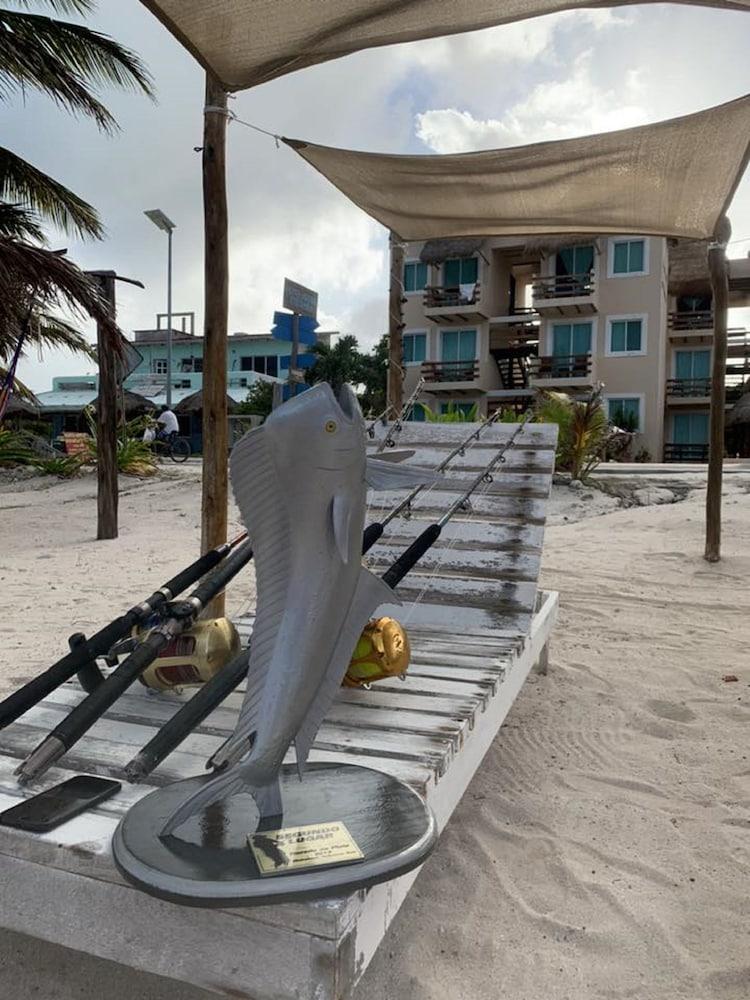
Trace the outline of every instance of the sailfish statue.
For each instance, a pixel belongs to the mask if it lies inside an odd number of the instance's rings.
[[[276,409],[262,426],[249,432],[231,451],[230,470],[234,495],[253,544],[258,597],[245,696],[234,732],[209,763],[221,771],[178,807],[163,828],[162,837],[171,833],[193,814],[218,801],[244,791],[253,794],[262,821],[283,813],[279,777],[285,754],[293,741],[300,778],[317,732],[335,698],[363,627],[379,605],[400,603],[391,588],[360,564],[367,484],[377,489],[392,489],[435,480],[428,472],[365,457],[365,424],[352,388],[344,384],[335,395],[328,383],[320,383]]]

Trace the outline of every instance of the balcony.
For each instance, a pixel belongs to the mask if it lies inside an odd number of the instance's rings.
[[[479,388],[479,363],[477,359],[471,361],[423,362],[421,368],[421,375],[425,382],[424,390],[432,392],[449,392],[462,394]]]
[[[477,283],[454,287],[426,286],[423,304],[426,318],[442,325],[480,323],[487,320],[488,316],[481,303],[481,283]]]
[[[587,387],[592,386],[594,381],[593,360],[591,353],[566,356],[543,356],[529,359],[530,363],[531,385],[549,388],[559,387],[563,388],[576,386]]]
[[[708,461],[708,452],[709,448],[708,444],[685,444],[665,443],[664,448],[664,462],[696,462],[703,463]]]
[[[697,311],[689,312],[679,311],[668,313],[668,325],[670,340],[684,341],[693,338],[699,339],[712,336],[714,320],[712,311]]]
[[[532,289],[534,309],[543,317],[553,317],[591,315],[597,311],[595,288],[591,273],[576,275],[560,275],[540,279],[533,284]]]
[[[518,308],[509,314],[490,318],[489,322],[493,343],[495,339],[502,342],[503,346],[513,343],[521,343],[538,342],[540,327],[540,316],[534,308]]]
[[[707,377],[688,379],[668,379],[666,385],[666,395],[669,403],[682,403],[693,402],[697,400],[708,401],[711,391],[711,379]]]

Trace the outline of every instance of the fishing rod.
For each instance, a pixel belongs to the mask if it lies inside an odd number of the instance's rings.
[[[363,544],[363,554],[379,540],[388,524],[404,511],[409,509],[417,496],[425,489],[427,484],[418,484],[404,499],[395,505],[381,521],[370,524],[365,530],[365,536]],[[467,448],[471,446],[472,441],[478,440],[484,430],[498,420],[502,414],[502,409],[497,409],[494,414],[487,418],[474,430],[456,446],[434,470],[438,474],[443,473],[457,455],[463,456]],[[524,426],[529,417],[525,414],[519,428]]]
[[[376,450],[375,454],[379,454],[387,447],[395,447],[395,443],[394,437],[400,433],[403,428],[403,423],[407,418],[424,386],[425,382],[424,377],[420,377],[414,390],[402,407],[391,428],[389,428],[385,436],[378,446]]]
[[[107,654],[114,644],[130,633],[133,628],[145,621],[188,587],[192,585],[224,559],[226,555],[246,538],[245,532],[234,539],[207,552],[167,582],[142,602],[114,620],[87,639],[80,632],[69,638],[70,652],[0,703],[0,729],[12,723],[54,690],[77,674],[85,690],[91,691],[102,683],[103,678],[95,664],[96,658]]]
[[[208,573],[187,598],[169,604],[167,614],[161,622],[151,630],[142,643],[91,693],[70,712],[34,750],[16,770],[22,784],[40,776],[82,737],[117,699],[147,668],[170,643],[192,625],[200,613],[226,586],[231,580],[252,558],[253,552],[250,541],[245,540]]]
[[[139,782],[149,774],[186,739],[188,735],[216,709],[242,682],[247,673],[250,650],[249,646],[208,681],[158,731],[154,736],[125,767],[125,774],[130,781]],[[505,460],[505,453],[511,446],[529,418],[528,413],[510,439],[504,443],[492,460],[473,481],[466,492],[452,505],[440,521],[426,529],[383,575],[383,580],[393,588],[398,584],[438,538],[443,527],[466,502],[479,486],[490,479],[492,470]],[[363,555],[382,536],[382,528],[377,535],[369,533],[369,526],[363,534]],[[462,443],[463,448],[488,424],[488,420]],[[451,453],[450,459],[460,452],[460,446]],[[442,464],[444,469],[448,463],[446,459]]]

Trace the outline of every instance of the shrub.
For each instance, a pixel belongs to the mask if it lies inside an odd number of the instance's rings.
[[[478,407],[475,403],[467,413],[454,403],[449,403],[446,412],[436,413],[423,403],[416,403],[415,406],[421,407],[427,422],[452,423],[476,422],[478,413]]]
[[[33,463],[34,466],[45,474],[57,476],[61,478],[70,478],[78,474],[83,463],[82,456],[78,454],[70,454],[41,459],[36,459]]]
[[[29,463],[32,458],[32,454],[22,436],[19,432],[8,429],[0,428],[0,466],[24,465]]]

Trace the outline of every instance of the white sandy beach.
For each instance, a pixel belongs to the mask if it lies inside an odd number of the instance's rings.
[[[548,676],[532,675],[355,994],[355,1000],[746,1000],[750,993],[750,599],[750,476],[727,478],[724,506],[724,560],[711,566],[701,559],[704,496],[698,489],[683,503],[616,510],[610,497],[584,500],[565,487],[556,488],[546,538],[542,585],[562,594]],[[95,543],[95,482],[90,478],[48,487],[40,480],[0,487],[1,691],[19,684],[62,653],[68,633],[98,625],[166,579],[197,551],[200,469],[195,466],[152,481],[123,480],[120,539]],[[11,934],[0,934],[0,1000],[207,1000],[208,994]],[[250,598],[245,581],[230,590],[229,611],[241,608]]]

